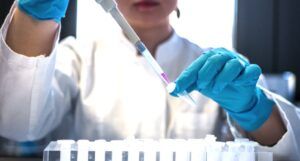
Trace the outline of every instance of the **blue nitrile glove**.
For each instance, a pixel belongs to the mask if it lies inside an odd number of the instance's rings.
[[[245,58],[238,54],[227,50],[223,48],[218,48],[207,51],[196,60],[186,69],[180,75],[175,82],[176,84],[176,88],[171,94],[175,96],[185,90],[189,92],[193,90],[197,90],[206,96],[214,100],[229,113],[232,118],[246,131],[253,131],[259,128],[270,116],[274,102],[268,99],[261,89],[256,86],[258,79],[261,74],[261,70],[259,66],[254,64],[250,64]]]
[[[69,0],[18,0],[18,5],[21,10],[31,16],[35,19],[40,20],[53,20],[59,23],[61,20],[65,15],[67,9],[68,3]]]

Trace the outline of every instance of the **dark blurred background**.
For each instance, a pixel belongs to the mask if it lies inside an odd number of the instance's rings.
[[[253,62],[260,65],[262,68],[264,73],[280,74],[285,71],[289,71],[293,72],[298,80],[296,84],[296,90],[295,101],[300,102],[300,33],[300,0],[237,0],[237,9],[234,44],[236,50],[245,55]]]
[[[234,43],[234,48],[239,52],[245,55],[254,63],[259,64],[262,68],[264,73],[268,73],[274,75],[278,74],[281,75],[284,71],[289,71],[295,74],[296,78],[300,81],[300,4],[300,0],[236,0],[236,11]],[[76,0],[71,0],[66,17],[62,22],[62,29],[61,38],[71,35],[76,36],[76,13],[77,9],[76,4]],[[14,0],[0,0],[0,24],[2,24],[4,19],[8,12]],[[300,102],[300,82],[298,81],[296,85],[295,97],[290,98],[291,101],[296,102]],[[282,87],[279,82],[279,84],[274,86]]]

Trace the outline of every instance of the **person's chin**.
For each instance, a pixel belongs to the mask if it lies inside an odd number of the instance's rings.
[[[144,19],[138,22],[136,22],[134,26],[141,28],[152,28],[158,25],[158,22],[156,21],[151,20],[153,21],[150,20]]]

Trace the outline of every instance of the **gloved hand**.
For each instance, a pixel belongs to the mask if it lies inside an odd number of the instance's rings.
[[[19,9],[20,9],[27,14],[31,16],[35,19],[40,20],[53,20],[59,23],[61,20],[65,15],[68,4],[68,0],[19,0],[18,3]]]
[[[206,96],[214,100],[229,113],[229,114],[245,131],[252,131],[258,128],[267,120],[271,113],[274,102],[268,99],[261,89],[256,86],[258,79],[261,74],[261,70],[259,66],[254,64],[250,64],[245,58],[238,54],[227,50],[223,48],[217,48],[206,52],[196,60],[185,70],[180,75],[175,82],[176,86],[174,90],[171,94],[175,96],[185,90],[189,92],[193,90],[197,90]]]

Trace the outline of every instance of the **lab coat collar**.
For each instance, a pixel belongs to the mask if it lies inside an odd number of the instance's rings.
[[[177,33],[174,30],[171,36],[171,37],[161,44],[158,47],[156,51],[155,57],[157,62],[161,65],[164,70],[168,68],[166,67],[171,64],[170,63],[174,62],[179,56],[180,58],[180,53],[182,52],[183,44],[178,42],[182,41],[181,40]]]
[[[166,40],[160,44],[157,48],[156,53],[156,57],[160,56],[161,54],[162,56],[162,52],[165,54],[169,54],[162,51],[164,51],[164,50],[172,48],[170,49],[175,50],[176,50],[176,48],[178,44],[179,37],[175,31],[173,29],[172,34],[167,40]]]
[[[162,50],[166,49],[164,48],[168,48],[170,47],[174,49],[174,46],[177,42],[179,38],[179,37],[175,31],[173,29],[172,34],[167,40],[166,40],[160,44],[158,46],[156,52],[156,54]],[[131,50],[136,50],[133,44],[127,39],[125,35],[121,32],[122,37],[121,41],[129,47],[130,47]]]

